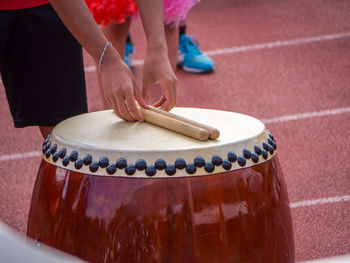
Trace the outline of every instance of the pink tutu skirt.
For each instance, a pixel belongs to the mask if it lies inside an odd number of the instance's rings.
[[[133,17],[138,15],[138,11],[137,6],[135,0],[85,0],[97,23],[99,24],[108,25],[111,20],[117,23],[124,23],[126,18]],[[178,24],[178,22],[186,18],[187,14],[193,5],[197,4],[197,0],[164,0],[164,20],[166,25]]]

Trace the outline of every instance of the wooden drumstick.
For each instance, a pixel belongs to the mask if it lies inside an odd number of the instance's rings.
[[[219,130],[215,128],[192,120],[175,114],[162,110],[158,108],[152,107],[154,106],[149,106],[149,109],[160,114],[167,116],[171,118],[179,120],[195,126],[199,127],[208,131],[209,133],[209,138],[214,140],[218,138],[220,135],[220,134]]]
[[[147,109],[141,107],[140,109],[143,115],[145,121],[156,125],[176,132],[202,141],[208,140],[209,136],[209,132],[206,130],[202,128],[193,125],[167,116],[151,110]]]

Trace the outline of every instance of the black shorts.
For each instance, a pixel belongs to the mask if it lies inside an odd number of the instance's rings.
[[[63,24],[53,9],[49,4],[37,7],[18,10],[0,10],[0,70],[8,101],[15,127],[37,126],[52,126],[69,117],[87,112],[87,101],[82,50],[80,45]]]

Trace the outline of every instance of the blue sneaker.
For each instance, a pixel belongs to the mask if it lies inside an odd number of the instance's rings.
[[[135,53],[134,48],[132,43],[128,42],[126,42],[125,47],[125,54],[124,61],[128,67],[132,70],[134,67],[134,55]]]
[[[198,49],[199,45],[197,41],[192,37],[187,36],[183,33],[180,38],[179,45],[179,49],[178,62],[177,66],[181,68],[186,72],[193,73],[203,73],[212,72],[214,69],[214,64],[211,58],[204,54]]]

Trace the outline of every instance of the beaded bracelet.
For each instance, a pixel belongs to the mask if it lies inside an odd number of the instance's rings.
[[[111,42],[108,42],[105,46],[103,50],[100,58],[98,67],[98,71],[101,72],[101,71],[100,68],[101,70],[101,65],[103,57],[105,53],[105,52],[109,45],[113,45],[112,44]]]

